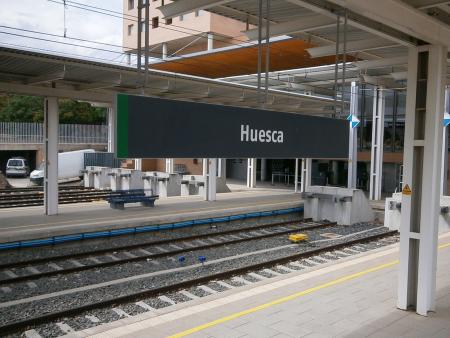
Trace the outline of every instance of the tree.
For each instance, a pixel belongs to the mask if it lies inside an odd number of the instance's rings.
[[[42,97],[10,95],[0,97],[0,121],[9,122],[43,122],[43,116],[44,100]],[[106,120],[106,108],[92,107],[89,103],[76,101],[67,99],[59,99],[60,117],[60,123],[69,124],[105,124]]]

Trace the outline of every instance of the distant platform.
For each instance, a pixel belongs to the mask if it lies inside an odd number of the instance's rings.
[[[4,209],[0,210],[0,243],[28,240],[56,236],[87,232],[91,232],[147,225],[169,223],[197,219],[226,216],[236,214],[298,207],[302,205],[300,195],[287,190],[259,188],[250,190],[244,189],[228,193],[217,194],[217,201],[211,202],[205,201],[199,196],[173,197],[157,200],[154,208],[143,207],[138,204],[127,204],[124,210],[115,210],[110,208],[108,203],[103,201],[86,203],[59,205],[59,215],[51,216],[43,215],[44,210],[42,206]]]

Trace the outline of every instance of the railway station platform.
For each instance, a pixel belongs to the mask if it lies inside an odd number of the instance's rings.
[[[140,315],[71,334],[71,337],[93,337],[97,338],[130,337],[239,337],[389,337],[450,337],[450,233],[440,235],[437,272],[437,295],[436,312],[426,317],[420,316],[413,312],[398,310],[396,304],[399,246],[395,244],[372,251],[345,258],[336,263],[327,264],[261,281],[256,284],[233,289],[189,302],[170,307],[168,311],[148,312]]]
[[[43,215],[43,206],[4,209],[0,210],[0,243],[30,240],[55,236],[92,232],[175,222],[225,216],[262,211],[278,210],[302,206],[300,195],[283,189],[275,189],[257,188],[252,190],[238,189],[229,193],[217,194],[217,201],[212,202],[204,201],[201,196],[193,196],[173,197],[157,200],[154,208],[143,207],[138,204],[127,204],[124,210],[115,210],[110,208],[108,203],[104,201],[59,205],[59,215],[47,216]]]

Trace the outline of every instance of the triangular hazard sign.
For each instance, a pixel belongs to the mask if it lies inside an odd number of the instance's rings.
[[[403,189],[402,192],[403,195],[408,195],[408,196],[412,194],[411,188],[410,188],[408,184],[406,184]]]

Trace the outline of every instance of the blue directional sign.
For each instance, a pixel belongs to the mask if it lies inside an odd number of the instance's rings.
[[[450,114],[446,112],[445,111],[444,116],[442,123],[444,127],[447,127],[450,123]]]
[[[360,121],[355,115],[351,114],[347,117],[348,122],[349,120],[351,124],[352,129],[353,128],[355,128],[359,126],[360,122]]]

